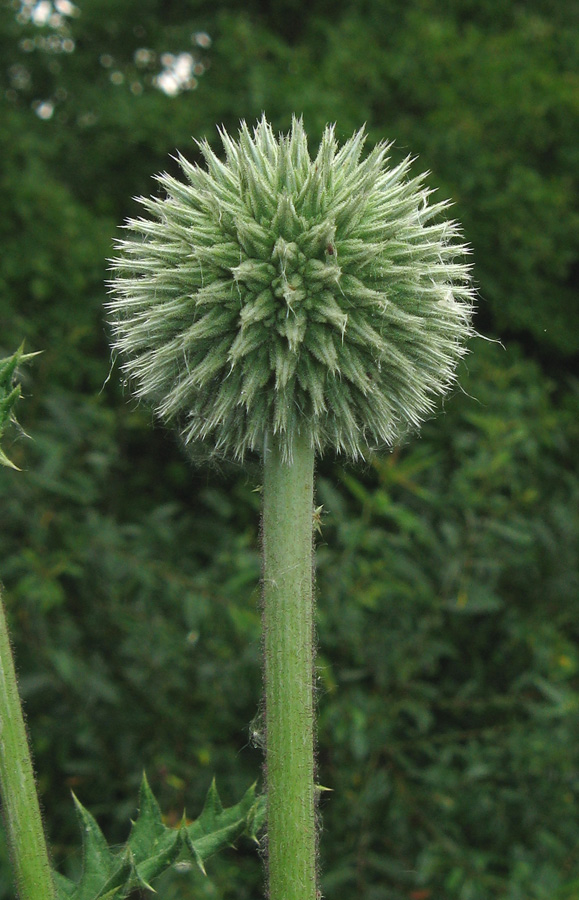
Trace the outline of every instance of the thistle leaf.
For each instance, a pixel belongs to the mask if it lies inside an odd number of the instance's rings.
[[[177,828],[164,825],[162,814],[144,774],[139,797],[139,815],[132,825],[128,841],[121,850],[114,851],[110,849],[94,817],[74,797],[83,837],[83,853],[82,874],[78,884],[55,872],[55,879],[59,900],[123,900],[135,889],[153,892],[152,882],[181,858],[191,858],[205,874],[205,861],[223,847],[231,846],[243,833],[254,841],[264,822],[265,814],[264,798],[256,796],[255,785],[251,786],[238,804],[228,808],[223,807],[214,781],[209,789],[202,812],[197,820],[188,824],[184,814]]]
[[[11,356],[0,360],[0,441],[10,423],[18,425],[14,412],[15,406],[21,395],[20,385],[14,383],[15,375],[17,368],[20,364],[37,355],[37,353],[23,354],[23,343],[18,350]],[[0,445],[0,464],[17,470],[19,469],[6,455]]]
[[[82,805],[74,795],[73,796],[82,833],[83,851],[83,871],[81,880],[78,885],[76,893],[72,895],[75,900],[96,900],[103,896],[103,889],[118,870],[124,868],[124,859],[120,865],[119,860],[110,852],[106,840],[93,816]]]

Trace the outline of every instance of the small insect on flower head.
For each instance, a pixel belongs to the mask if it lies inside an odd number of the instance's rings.
[[[410,158],[390,170],[387,165],[389,144],[380,143],[363,158],[364,134],[361,129],[339,148],[332,125],[326,128],[316,156],[311,160],[302,121],[294,118],[290,133],[276,137],[264,116],[252,133],[243,122],[237,140],[220,131],[226,158],[222,161],[205,141],[198,144],[205,167],[178,157],[186,182],[164,174],[156,177],[166,196],[139,201],[148,215],[127,222],[128,237],[118,241],[119,256],[112,261],[111,301],[107,304],[114,345],[137,396],[149,400],[164,420],[177,422],[186,443],[205,442],[210,452],[240,459],[249,451],[261,452],[268,436],[275,435],[287,460],[291,459],[294,434],[305,433],[318,453],[330,448],[356,460],[380,445],[391,445],[432,412],[436,398],[449,390],[471,329],[473,290],[457,223],[444,220],[445,203],[429,204],[423,176],[409,178]]]

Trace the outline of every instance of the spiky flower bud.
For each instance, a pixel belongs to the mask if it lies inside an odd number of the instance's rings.
[[[129,238],[118,241],[119,257],[113,261],[112,299],[108,304],[114,347],[124,359],[123,370],[140,397],[149,399],[162,419],[178,422],[185,442],[209,441],[213,452],[241,459],[248,450],[262,451],[268,435],[275,435],[286,459],[291,459],[294,434],[306,434],[316,452],[330,447],[354,459],[381,445],[391,445],[432,411],[436,397],[448,391],[472,328],[472,286],[456,222],[440,220],[447,203],[429,203],[423,175],[408,179],[409,157],[392,170],[386,166],[389,145],[381,142],[363,159],[364,132],[358,131],[339,149],[331,125],[326,128],[316,157],[311,160],[302,121],[294,119],[290,134],[276,138],[264,116],[252,134],[242,122],[238,141],[221,131],[226,161],[220,161],[205,141],[199,144],[207,169],[177,157],[188,182],[184,183],[166,174],[156,177],[167,197],[140,200],[150,217],[128,220]]]

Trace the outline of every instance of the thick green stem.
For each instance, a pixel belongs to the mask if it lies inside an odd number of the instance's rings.
[[[14,666],[2,600],[0,594],[0,789],[7,836],[20,900],[56,900],[56,896],[43,829],[23,715],[18,692]]]
[[[304,436],[297,436],[292,464],[283,463],[278,445],[267,447],[264,463],[263,544],[263,612],[265,663],[267,813],[269,900],[316,900],[316,829],[315,814],[313,669],[314,645],[313,607],[313,487],[314,453]]]

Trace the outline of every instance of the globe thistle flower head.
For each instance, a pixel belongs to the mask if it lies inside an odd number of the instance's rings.
[[[252,133],[243,122],[237,140],[220,131],[226,158],[220,160],[206,141],[197,143],[206,166],[195,165],[178,155],[185,182],[165,174],[156,177],[166,196],[140,200],[148,216],[127,221],[128,237],[118,241],[108,311],[114,346],[137,396],[149,400],[163,420],[177,423],[186,443],[204,442],[212,453],[242,459],[247,451],[263,451],[267,439],[275,438],[290,461],[295,433],[306,434],[317,453],[330,448],[353,459],[365,457],[371,449],[395,443],[409,429],[416,428],[433,410],[436,398],[449,390],[472,329],[472,291],[466,248],[460,241],[457,223],[440,218],[447,203],[430,203],[423,176],[409,178],[410,158],[388,169],[388,144],[380,143],[364,158],[364,130],[360,130],[339,148],[332,125],[326,128],[316,156],[311,158],[302,121],[294,118],[290,133],[276,137],[264,116]]]

